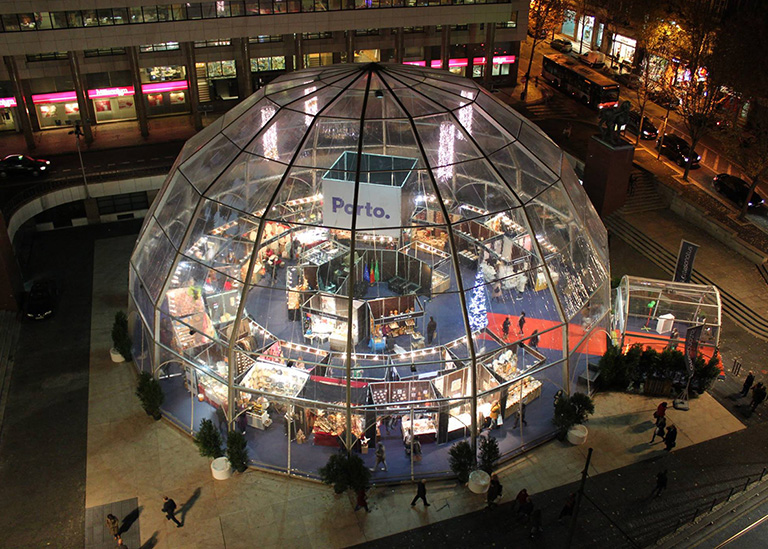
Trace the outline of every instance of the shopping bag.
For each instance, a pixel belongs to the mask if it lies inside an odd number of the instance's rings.
[[[498,426],[502,426],[504,422],[503,417],[502,415],[499,415],[497,419],[497,424]]]

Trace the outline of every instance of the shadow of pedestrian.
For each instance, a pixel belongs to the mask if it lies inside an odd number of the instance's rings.
[[[192,495],[180,508],[179,513],[181,517],[182,526],[185,522],[185,517],[187,512],[192,508],[195,503],[199,498],[201,494],[201,488],[199,487],[195,489]]]
[[[155,531],[149,539],[142,545],[141,545],[140,549],[152,549],[157,545],[158,541],[157,537],[158,535],[158,531]]]
[[[118,535],[127,532],[138,518],[144,506],[138,506],[138,507],[126,515],[123,519],[122,524],[119,530]]]

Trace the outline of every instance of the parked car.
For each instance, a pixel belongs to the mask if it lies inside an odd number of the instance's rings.
[[[27,155],[17,154],[11,154],[0,160],[0,178],[5,178],[11,176],[30,176],[35,177],[48,173],[50,166],[50,161],[42,159],[33,158]]]
[[[658,130],[648,117],[644,115],[642,125],[642,131],[640,134],[640,139],[656,139],[658,136]],[[628,121],[626,126],[626,130],[638,135],[638,130],[640,126],[640,113],[636,111],[630,111],[628,114]]]
[[[690,144],[682,138],[674,134],[665,134],[661,144],[661,153],[680,166],[684,168],[692,155],[691,168],[695,168],[699,167],[701,156],[694,150],[692,151]],[[659,144],[657,144],[657,149],[659,148]]]
[[[630,73],[622,73],[615,78],[618,83],[626,88],[634,90],[639,88],[641,83],[641,79],[638,75]]]
[[[53,314],[56,302],[57,293],[55,281],[48,279],[40,279],[33,282],[32,286],[26,300],[26,317],[35,320],[42,320],[48,318]]]
[[[726,173],[717,174],[713,179],[713,185],[715,190],[741,207],[747,198],[750,186],[747,182],[740,178]],[[753,192],[750,202],[748,204],[748,208],[756,208],[764,205],[764,200],[757,192]]]
[[[666,108],[669,106],[674,111],[680,104],[680,100],[672,93],[667,90],[656,88],[654,89],[650,89],[648,93],[648,98],[661,107]]]
[[[600,68],[605,66],[605,55],[601,52],[590,51],[579,56],[578,57],[580,61],[586,64],[591,67],[596,68]]]
[[[566,39],[556,38],[550,42],[550,46],[554,49],[561,52],[566,53],[570,52],[572,49],[572,43]]]

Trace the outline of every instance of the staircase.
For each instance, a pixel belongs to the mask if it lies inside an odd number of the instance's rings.
[[[656,190],[656,180],[655,175],[648,171],[636,168],[630,173],[630,182],[629,193],[626,203],[619,211],[624,214],[637,214],[637,213],[664,209],[666,206]]]
[[[671,275],[674,273],[677,259],[675,254],[667,250],[662,246],[649,238],[627,221],[622,209],[604,219],[604,223],[612,235],[620,238],[648,259]],[[700,284],[717,286],[721,296],[722,312],[728,315],[740,326],[760,339],[768,341],[768,320],[744,304],[736,297],[717,285],[710,279],[695,269],[692,275],[692,282]]]
[[[0,311],[0,432],[2,428],[5,408],[7,400],[13,366],[20,329],[20,325],[16,317],[16,313],[11,311]]]
[[[198,63],[196,66],[196,74],[198,89],[199,103],[211,102],[209,85],[206,70],[206,64],[202,63]]]

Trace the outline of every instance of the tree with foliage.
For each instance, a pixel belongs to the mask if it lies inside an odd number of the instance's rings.
[[[554,416],[552,420],[553,424],[557,427],[561,435],[564,435],[572,425],[582,424],[586,421],[588,416],[594,413],[594,404],[591,397],[583,393],[575,392],[572,396],[563,395],[556,399],[554,405]]]
[[[348,452],[342,448],[342,451],[332,454],[325,465],[318,470],[321,479],[323,483],[333,486],[335,493],[340,494],[350,489],[354,491],[367,489],[370,483],[371,472],[365,465],[361,457],[356,454]]]
[[[222,447],[222,438],[219,430],[215,427],[210,419],[202,419],[200,425],[199,429],[193,440],[195,444],[198,448],[201,456],[215,459],[223,456]]]
[[[233,468],[239,472],[244,472],[247,468],[249,460],[247,449],[247,442],[244,435],[240,431],[232,430],[227,434],[227,443],[226,454],[229,461]]]
[[[140,372],[135,394],[139,399],[143,408],[147,414],[152,416],[156,420],[161,419],[161,407],[164,401],[164,394],[160,383],[148,372]]]
[[[468,441],[460,441],[452,446],[449,450],[449,465],[452,471],[461,483],[466,483],[469,479],[469,475],[475,467],[475,457],[474,452]]]
[[[531,75],[532,63],[536,48],[539,44],[553,34],[558,27],[562,25],[563,13],[567,4],[567,0],[531,0],[529,8],[528,31],[532,38],[531,52],[528,65],[525,76],[524,90],[521,94],[521,99],[525,100]]]
[[[493,473],[494,464],[500,457],[500,452],[497,440],[489,434],[487,437],[479,437],[479,468],[489,474],[489,475]]]

